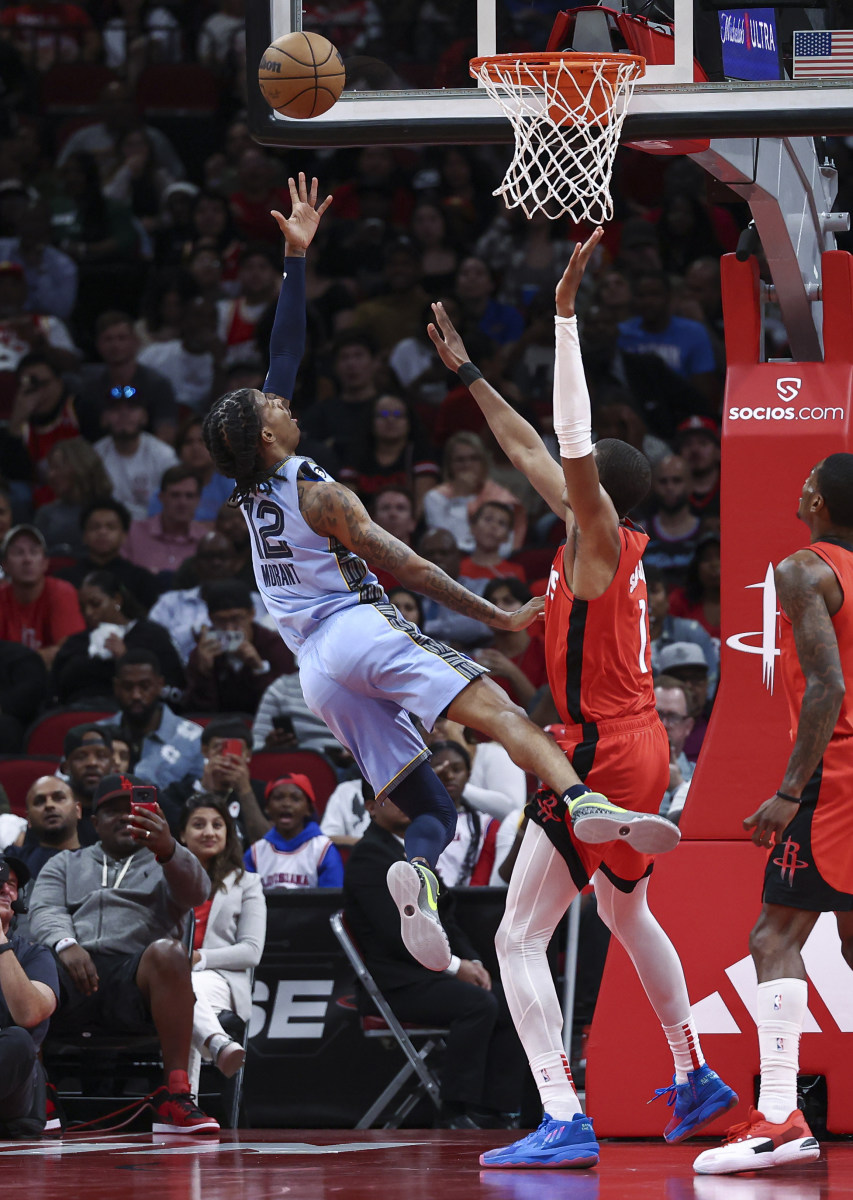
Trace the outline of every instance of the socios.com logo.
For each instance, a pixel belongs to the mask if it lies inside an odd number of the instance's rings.
[[[777,394],[780,401],[786,402],[793,401],[797,398],[802,386],[802,379],[794,377],[784,377],[778,379],[776,385]]]
[[[755,407],[733,407],[728,410],[729,420],[797,421],[828,420],[842,420],[845,415],[844,407],[834,407],[806,406],[798,409],[793,406],[757,406]]]

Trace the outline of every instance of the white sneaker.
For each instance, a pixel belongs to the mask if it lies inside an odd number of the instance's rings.
[[[693,1163],[694,1171],[700,1174],[724,1174],[785,1166],[817,1159],[820,1155],[820,1148],[799,1109],[794,1110],[783,1123],[768,1122],[760,1112],[750,1107],[748,1121],[728,1129],[725,1142],[721,1146],[702,1152]]]
[[[449,942],[440,920],[437,909],[439,886],[434,872],[424,865],[403,861],[392,864],[387,874],[387,882],[392,898],[400,913],[402,939],[406,948],[417,961],[430,970],[442,972],[450,965],[451,951]]]

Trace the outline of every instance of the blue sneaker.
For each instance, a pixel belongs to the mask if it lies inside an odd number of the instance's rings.
[[[664,1131],[664,1138],[669,1144],[677,1143],[698,1132],[719,1115],[738,1104],[738,1095],[706,1064],[688,1073],[685,1083],[677,1084],[674,1076],[672,1084],[665,1088],[657,1089],[651,1102],[666,1095],[668,1106],[674,1106],[674,1112]]]
[[[571,1121],[553,1119],[546,1113],[538,1129],[520,1140],[508,1146],[486,1152],[480,1156],[480,1165],[484,1167],[506,1168],[543,1168],[560,1169],[583,1168],[597,1166],[599,1159],[599,1149],[591,1119],[582,1113],[575,1114]]]

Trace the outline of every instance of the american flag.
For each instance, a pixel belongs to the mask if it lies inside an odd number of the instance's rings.
[[[811,31],[794,32],[793,74],[795,78],[816,77],[853,76],[853,30]]]

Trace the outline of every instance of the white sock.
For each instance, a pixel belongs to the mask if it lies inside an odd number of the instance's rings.
[[[758,1109],[770,1123],[782,1123],[797,1107],[797,1082],[799,1042],[807,1006],[808,985],[804,979],[785,978],[758,984],[758,1028],[761,1079]]]
[[[582,1111],[579,1099],[575,1090],[569,1062],[565,1054],[547,1053],[530,1060],[530,1067],[534,1077],[545,1112],[554,1119],[565,1120]]]
[[[676,1083],[681,1084],[686,1082],[688,1073],[701,1067],[705,1062],[692,1013],[683,1021],[671,1026],[662,1025],[664,1032],[673,1055]]]

